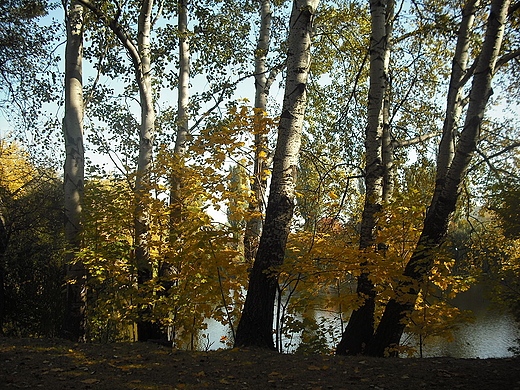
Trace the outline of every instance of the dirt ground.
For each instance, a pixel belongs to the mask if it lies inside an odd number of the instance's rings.
[[[520,358],[492,359],[468,359],[436,358],[414,359],[349,357],[306,355],[285,355],[259,350],[228,350],[205,352],[174,351],[169,348],[147,343],[122,344],[76,344],[56,339],[13,339],[0,337],[0,389],[28,388],[61,389],[263,389],[344,389],[349,390],[372,389],[469,389],[503,390],[520,389]]]

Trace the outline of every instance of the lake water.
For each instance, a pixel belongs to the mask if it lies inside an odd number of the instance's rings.
[[[511,315],[491,310],[491,303],[484,298],[483,287],[475,286],[468,291],[460,294],[453,303],[462,310],[471,310],[476,318],[474,323],[463,324],[453,332],[455,341],[449,342],[445,338],[435,337],[427,338],[423,344],[423,357],[487,358],[500,358],[514,356],[507,348],[518,346],[516,340],[520,338],[519,326],[513,319]],[[200,342],[202,349],[216,349],[226,347],[225,343],[220,341],[222,337],[229,337],[229,328],[223,326],[215,321],[208,321],[208,328],[204,332],[207,336]],[[407,343],[413,346],[418,350],[418,340],[408,339]]]
[[[447,356],[461,358],[500,358],[514,356],[507,348],[518,346],[516,340],[520,338],[519,326],[509,314],[492,310],[490,302],[484,298],[484,289],[480,286],[474,286],[469,291],[459,294],[453,303],[462,310],[472,310],[476,322],[461,325],[459,329],[454,332],[454,341],[450,342],[443,338],[435,337],[426,340],[423,350],[423,357],[443,357]]]

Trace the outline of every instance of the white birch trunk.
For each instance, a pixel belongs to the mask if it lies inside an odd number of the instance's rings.
[[[155,113],[153,103],[151,76],[151,51],[150,39],[152,24],[151,16],[153,5],[153,0],[146,0],[142,2],[138,23],[138,45],[139,61],[135,70],[137,83],[139,88],[141,112],[139,151],[135,190],[136,194],[135,229],[136,261],[140,272],[139,281],[143,282],[151,278],[151,268],[149,262],[149,250],[148,246],[149,236],[149,225],[150,213],[148,201],[150,180],[150,171],[152,166],[153,146],[155,131]]]
[[[178,104],[177,123],[177,133],[175,145],[175,154],[178,156],[183,156],[186,150],[186,142],[188,131],[188,116],[189,94],[190,60],[190,50],[188,34],[188,17],[187,0],[179,0],[178,9],[179,54]]]
[[[433,265],[433,252],[442,242],[447,232],[450,219],[456,207],[461,185],[466,175],[466,171],[478,144],[482,119],[492,91],[491,84],[498,56],[501,48],[510,0],[494,0],[491,5],[484,42],[478,60],[473,79],[468,110],[466,116],[463,130],[457,143],[454,155],[446,173],[446,177],[438,195],[434,196],[426,216],[423,229],[415,251],[407,265],[404,272],[404,278],[395,289],[396,297],[390,300],[386,306],[383,316],[375,334],[367,348],[367,355],[383,356],[385,350],[393,345],[398,345],[406,324],[406,316],[413,310],[419,292]]]
[[[94,13],[97,19],[110,28],[126,50],[132,62],[139,93],[139,98],[141,109],[141,120],[139,132],[139,141],[138,164],[136,175],[135,190],[134,230],[135,259],[138,270],[138,284],[144,283],[152,277],[152,271],[149,256],[149,231],[150,209],[149,205],[150,187],[150,177],[152,165],[155,130],[155,112],[153,102],[151,67],[151,51],[152,11],[154,4],[154,0],[144,0],[141,4],[138,20],[138,35],[137,46],[120,24],[118,18],[112,19],[108,18],[106,13],[88,0],[76,0]],[[139,337],[147,338],[146,334],[138,328]]]
[[[83,133],[83,119],[84,115],[82,73],[83,39],[83,6],[72,0],[67,11],[67,42],[65,52],[65,115],[63,121],[63,130],[65,142],[64,185],[64,193],[65,237],[68,247],[68,251],[66,255],[66,275],[68,282],[66,289],[66,302],[63,329],[64,337],[79,341],[85,341],[85,317],[86,299],[86,271],[84,265],[74,257],[80,248],[80,236],[82,228],[81,218],[84,187],[84,156]]]
[[[381,211],[384,193],[390,195],[388,187],[391,181],[392,157],[389,122],[388,72],[390,59],[390,49],[392,34],[394,0],[370,0],[371,24],[370,55],[370,78],[368,112],[368,122],[365,141],[366,154],[365,181],[365,202],[362,216],[359,245],[361,250],[376,250],[375,246],[378,217]],[[360,307],[353,312],[336,350],[337,354],[349,354],[356,355],[362,353],[364,345],[367,345],[373,334],[374,326],[375,296],[375,290],[368,271],[363,270],[357,280],[357,294],[364,300]],[[362,262],[361,267],[367,267],[367,262]]]
[[[455,133],[459,123],[463,107],[463,80],[468,70],[468,66],[469,52],[475,15],[480,4],[480,0],[469,0],[463,10],[463,16],[460,27],[454,57],[452,63],[452,69],[447,99],[446,113],[443,128],[442,136],[437,157],[437,166],[436,181],[439,187],[443,186],[445,176],[454,156],[455,146]]]
[[[266,168],[265,163],[265,155],[267,155],[267,136],[264,134],[257,133],[254,140],[255,146],[255,151],[253,177],[251,187],[253,199],[250,202],[250,210],[253,216],[247,221],[244,237],[244,254],[247,262],[252,262],[256,254],[256,251],[262,228],[262,215],[264,211],[264,203],[267,186],[267,179],[264,173]],[[270,43],[272,13],[271,6],[271,0],[260,0],[260,30],[255,53],[255,115],[263,116],[267,109],[267,100],[269,92],[269,88],[266,61]]]
[[[190,58],[190,50],[188,34],[188,17],[187,0],[180,0],[178,6],[179,60],[178,95],[177,126],[176,139],[174,149],[174,157],[178,164],[177,169],[181,169],[183,157],[186,151],[186,144],[188,132],[188,116],[189,94]],[[172,226],[181,220],[181,195],[182,179],[178,173],[174,173],[171,179],[170,200],[170,204],[172,208],[172,216],[171,220]]]
[[[284,263],[285,249],[293,213],[295,192],[296,172],[301,141],[301,135],[306,105],[306,87],[311,59],[311,45],[312,23],[319,0],[294,0],[292,9],[288,42],[287,67],[287,75],[283,106],[278,131],[278,138],[273,163],[273,170],[264,228],[250,277],[248,291],[235,339],[235,346],[257,346],[270,349],[275,349],[272,336],[274,305],[277,288],[277,275],[270,271]]]

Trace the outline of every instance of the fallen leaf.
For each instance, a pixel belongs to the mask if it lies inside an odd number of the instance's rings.
[[[90,379],[82,380],[81,383],[89,384],[93,384],[99,382],[99,380],[97,379],[92,378]]]

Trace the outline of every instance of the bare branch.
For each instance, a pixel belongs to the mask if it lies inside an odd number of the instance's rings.
[[[426,141],[432,138],[442,135],[442,131],[438,131],[436,132],[432,132],[425,134],[420,135],[409,139],[403,140],[393,140],[391,145],[395,148],[407,147],[408,146],[418,144]]]
[[[219,97],[215,99],[215,104],[203,113],[195,123],[190,127],[189,131],[190,133],[199,126],[202,121],[206,117],[217,108],[221,104],[224,99],[226,92],[230,89],[238,84],[242,81],[250,77],[254,77],[254,74],[248,74],[243,76],[232,83],[224,85],[221,90],[215,92],[220,92]]]
[[[491,170],[496,171],[498,170],[492,165],[491,160],[504,154],[516,148],[520,147],[520,142],[516,142],[509,145],[507,146],[501,150],[489,156],[486,156],[483,151],[477,150],[477,153],[482,157],[482,161],[476,162],[470,169],[469,167],[469,171],[473,170],[480,165],[485,162],[490,168]]]
[[[163,11],[165,0],[161,0],[159,6],[159,8],[156,15],[153,19],[151,24],[152,28],[153,28],[158,20],[162,15],[162,11]]]
[[[494,72],[496,72],[498,69],[509,61],[520,56],[520,49],[518,49],[516,50],[504,55],[500,58],[497,61]]]

